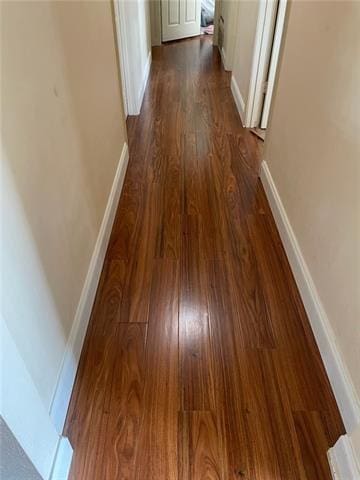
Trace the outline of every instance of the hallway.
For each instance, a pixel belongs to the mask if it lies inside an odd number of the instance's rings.
[[[331,480],[326,452],[345,431],[309,324],[258,176],[260,155],[256,138],[242,128],[230,88],[230,76],[223,69],[218,51],[207,37],[203,36],[154,48],[152,68],[140,116],[128,118],[130,161],[82,355],[65,428],[74,450],[71,478],[75,480],[198,480],[202,479],[293,480]]]

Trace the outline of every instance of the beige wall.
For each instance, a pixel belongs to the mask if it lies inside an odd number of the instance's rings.
[[[233,70],[233,75],[238,86],[241,95],[245,105],[247,104],[249,87],[252,69],[254,50],[255,38],[259,7],[259,0],[240,0],[238,3],[238,14],[236,26],[237,35],[234,53]]]
[[[113,28],[112,6],[109,0],[98,2],[63,2],[57,1],[35,2],[2,2],[1,46],[2,50],[1,96],[2,110],[2,225],[3,315],[45,405],[49,407],[56,383],[65,348],[121,152],[126,137]]]
[[[349,371],[355,390],[360,398],[360,119],[360,38],[359,34],[360,16],[360,3],[356,1],[350,2],[325,2],[293,2],[290,10],[280,71],[264,154],[302,252],[334,332],[338,348]],[[358,446],[360,459],[360,441]]]
[[[225,56],[226,65],[225,66],[226,70],[232,70],[233,68],[235,47],[237,34],[237,20],[238,16],[239,0],[222,0],[220,7],[220,13],[224,20],[223,47],[224,52]]]

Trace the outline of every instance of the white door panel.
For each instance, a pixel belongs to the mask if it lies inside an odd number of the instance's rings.
[[[261,0],[259,11],[256,35],[256,48],[257,52],[254,52],[252,77],[249,89],[253,94],[248,96],[252,101],[252,106],[250,100],[249,107],[250,121],[245,123],[251,128],[260,126],[261,116],[264,100],[264,87],[267,79],[275,26],[277,11],[278,0]]]
[[[261,117],[260,128],[265,129],[267,128],[268,121],[274,86],[276,73],[277,72],[279,56],[281,44],[285,21],[285,17],[287,5],[287,0],[279,0],[279,4],[278,9],[274,36],[267,83],[267,89],[266,93]]]
[[[169,41],[199,35],[200,31],[201,5],[201,0],[161,0],[162,14],[162,41]]]
[[[196,12],[197,10],[196,5],[196,1],[192,0],[185,0],[185,22],[187,23],[192,22],[196,22]]]

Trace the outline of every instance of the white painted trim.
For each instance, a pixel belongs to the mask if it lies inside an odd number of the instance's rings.
[[[141,88],[137,102],[137,114],[140,114],[142,104],[150,72],[152,57],[151,51],[149,51],[149,52],[144,72],[142,81]]]
[[[238,110],[243,127],[244,126],[245,126],[244,122],[245,116],[245,103],[242,96],[238,85],[234,76],[235,75],[232,75],[231,80],[231,90]]]
[[[138,95],[135,89],[135,84],[131,76],[130,60],[128,54],[129,50],[127,30],[127,15],[125,1],[123,0],[114,0],[114,5],[116,13],[115,17],[115,21],[117,21],[117,29],[120,35],[120,43],[119,47],[121,51],[122,61],[122,77],[124,84],[127,97],[127,111],[129,115],[138,115]]]
[[[262,35],[266,12],[266,0],[261,0],[259,3],[259,8],[258,15],[255,38],[252,65],[251,74],[248,93],[248,100],[246,106],[246,114],[245,121],[246,127],[251,127],[252,114],[255,92],[259,61],[261,51]]]
[[[266,10],[262,34],[260,53],[258,62],[256,82],[253,104],[251,123],[250,127],[260,127],[261,113],[264,101],[264,84],[266,80],[269,66],[274,33],[277,8],[277,0],[266,0]]]
[[[128,97],[126,84],[125,71],[125,67],[127,60],[126,54],[123,47],[123,43],[121,30],[119,0],[113,0],[114,5],[115,23],[117,42],[117,47],[119,60],[120,74],[122,91],[124,112],[126,118],[128,115]]]
[[[117,168],[98,236],[93,253],[83,288],[66,348],[57,384],[50,409],[50,415],[57,430],[61,435],[65,420],[79,361],[82,348],[95,296],[112,227],[124,180],[129,156],[127,144],[125,142]]]
[[[279,0],[278,13],[277,11],[275,30],[271,54],[268,78],[267,89],[262,111],[260,124],[260,128],[266,129],[267,127],[271,104],[276,75],[278,69],[278,65],[280,50],[285,22],[285,18],[287,6],[287,0]]]
[[[336,480],[360,480],[360,469],[355,457],[355,453],[352,447],[350,439],[348,435],[343,435],[338,440],[334,446],[328,452],[328,458],[333,479]]]
[[[277,2],[274,0],[260,0],[258,16],[255,37],[254,49],[250,82],[249,87],[248,99],[246,107],[246,115],[245,122],[247,127],[258,127],[260,123],[260,116],[263,99],[263,84],[266,76],[270,55],[276,15]]]
[[[287,215],[266,161],[262,161],[260,177],[264,187],[274,218],[302,299],[329,379],[347,432],[351,433],[360,422],[360,403],[353,386],[346,366],[336,343],[335,337],[326,313],[323,307],[316,288]]]
[[[73,454],[73,450],[68,438],[61,436],[59,442],[54,461],[51,475],[49,480],[67,480],[70,472],[71,463]]]
[[[126,115],[139,115],[150,70],[152,57],[151,54],[151,50],[149,51],[143,75],[140,91],[137,91],[136,84],[132,76],[130,64],[129,51],[130,52],[127,31],[127,22],[128,14],[126,10],[126,2],[123,0],[114,0],[115,19],[116,29],[119,40],[118,41],[118,47],[120,54],[120,61],[121,75],[123,87],[123,92],[126,96]]]

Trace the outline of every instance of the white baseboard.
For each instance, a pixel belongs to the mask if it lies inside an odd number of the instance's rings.
[[[73,449],[69,441],[66,437],[60,436],[59,442],[54,461],[51,475],[49,480],[67,480],[69,475],[73,453]]]
[[[352,432],[360,422],[360,403],[350,379],[349,374],[336,343],[335,336],[326,313],[324,309],[292,228],[266,161],[262,161],[260,177],[262,182],[281,238],[304,305],[329,379],[346,429],[348,433]]]
[[[245,120],[245,103],[241,94],[240,91],[239,87],[234,76],[235,75],[232,75],[231,80],[231,90],[238,110],[242,124],[245,128],[244,118]]]
[[[149,77],[152,59],[152,56],[151,51],[149,52],[144,72],[141,87],[137,103],[137,113],[135,114],[140,114],[142,104],[148,79]]]
[[[342,435],[334,446],[328,452],[328,456],[331,472],[334,480],[360,480],[360,473],[359,466],[355,458],[355,453],[353,449],[348,435]]]
[[[127,144],[125,142],[117,168],[105,211],[85,281],[66,348],[57,384],[50,409],[50,415],[57,430],[60,434],[62,433],[72,391],[82,348],[102,268],[110,235],[126,172],[129,156]]]

